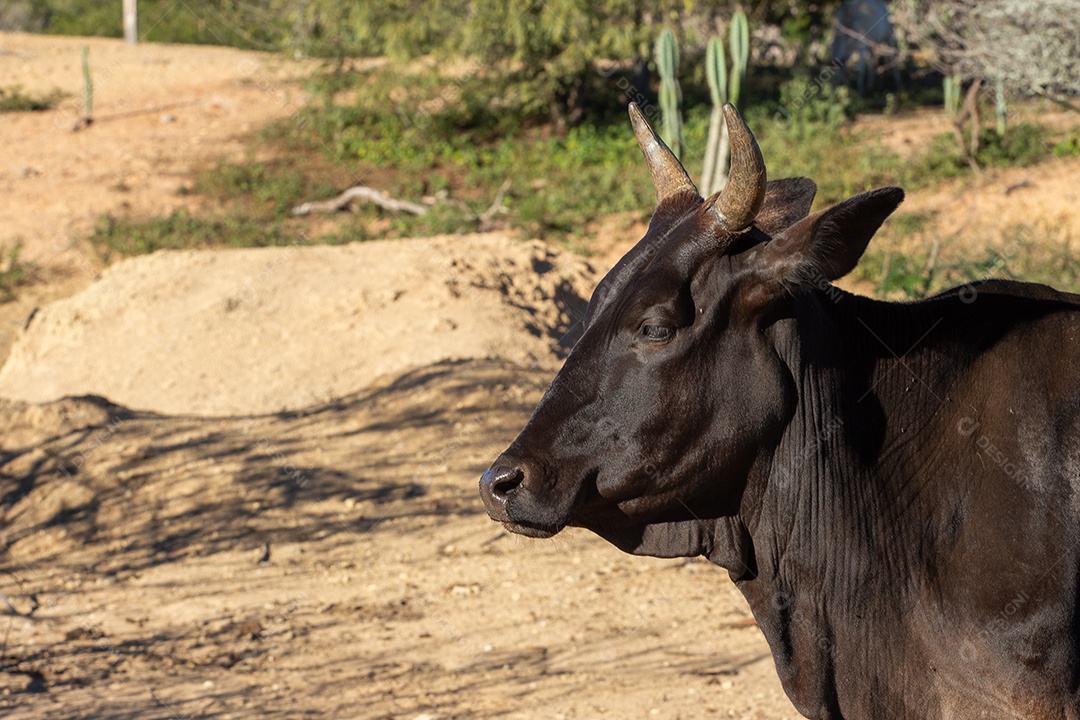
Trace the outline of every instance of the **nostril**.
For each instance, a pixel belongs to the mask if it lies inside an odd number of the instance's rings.
[[[501,467],[496,469],[492,484],[493,493],[497,496],[504,497],[508,495],[521,485],[524,479],[524,474],[520,468],[513,468]]]
[[[508,496],[521,485],[524,479],[524,473],[520,468],[500,466],[488,469],[484,474],[480,483],[487,486],[492,497],[497,500],[505,502]]]

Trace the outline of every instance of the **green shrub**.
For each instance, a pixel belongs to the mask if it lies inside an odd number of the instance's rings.
[[[887,252],[882,254],[871,252],[862,257],[856,277],[873,282],[876,286],[876,294],[883,297],[891,297],[899,294],[906,298],[920,298],[926,296],[934,283],[935,277],[934,271],[928,265],[926,256]]]
[[[299,238],[286,232],[281,223],[270,223],[247,217],[230,217],[211,219],[193,217],[185,210],[178,210],[165,217],[144,220],[115,217],[109,214],[99,220],[91,237],[91,242],[108,262],[116,256],[124,257],[149,253],[162,249],[193,249],[200,248],[277,246],[295,244]]]
[[[1052,149],[1053,156],[1061,158],[1072,157],[1076,157],[1080,156],[1080,131],[1075,130],[1067,136],[1055,144]]]
[[[1054,132],[1036,123],[1024,122],[1008,128],[1004,136],[999,135],[995,128],[984,129],[980,135],[980,146],[975,158],[979,165],[985,167],[1020,167],[1032,165],[1045,159],[1055,152]],[[909,188],[925,187],[941,180],[966,175],[972,171],[960,153],[954,133],[944,133],[935,137],[925,151],[916,156],[899,170]],[[965,136],[965,143],[969,142],[969,138]]]
[[[999,135],[996,129],[990,128],[984,130],[980,135],[980,146],[976,158],[981,165],[1002,167],[1013,166],[1022,167],[1034,164],[1048,157],[1054,145],[1052,141],[1053,132],[1041,125],[1030,122],[1022,122],[1007,129],[1004,135]]]
[[[65,93],[57,89],[48,93],[35,95],[26,93],[18,86],[6,88],[0,88],[0,112],[21,112],[42,111],[51,109],[66,97]]]
[[[981,247],[966,251],[961,258],[941,259],[936,249],[907,252],[871,248],[863,257],[853,274],[853,278],[875,284],[877,295],[888,298],[918,299],[969,282],[991,278],[1013,279],[1041,283],[1069,292],[1080,292],[1080,268],[1073,258],[1071,235],[1058,228],[1017,225],[1004,229],[997,240]],[[945,247],[955,244],[945,237],[937,247]]]
[[[138,10],[140,39],[144,41],[222,45],[260,49],[275,49],[283,38],[281,16],[250,3],[238,3],[231,0],[205,0],[199,3],[177,2],[173,0],[138,0]],[[87,36],[122,37],[122,0],[33,0],[31,26],[49,34]]]
[[[288,216],[292,208],[305,201],[330,197],[336,194],[334,187],[323,181],[309,179],[303,171],[287,163],[286,162],[252,162],[239,164],[220,162],[213,166],[199,171],[190,192],[209,196],[224,202],[238,202],[244,212],[259,216],[278,217]]]
[[[818,132],[823,128],[837,129],[848,123],[855,115],[850,91],[847,87],[834,85],[831,74],[826,72],[814,77],[800,73],[790,80],[780,85],[780,113],[786,121],[796,128]]]
[[[0,303],[5,303],[14,300],[17,296],[19,288],[28,283],[32,280],[35,268],[33,264],[24,261],[19,258],[22,248],[21,242],[16,242],[12,247],[0,246]]]
[[[958,177],[971,172],[969,165],[965,162],[958,149],[955,137],[952,133],[943,133],[934,137],[924,151],[909,159],[899,170],[903,185],[910,189],[925,187],[949,178]]]

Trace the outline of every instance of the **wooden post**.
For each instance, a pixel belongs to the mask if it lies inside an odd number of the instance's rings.
[[[123,0],[123,20],[125,43],[133,45],[137,43],[137,0]]]

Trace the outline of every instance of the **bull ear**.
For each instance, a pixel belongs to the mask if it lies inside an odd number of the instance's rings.
[[[846,200],[837,205],[809,216],[788,227],[764,246],[760,266],[768,284],[788,289],[818,286],[824,281],[833,281],[845,275],[853,269],[864,252],[871,238],[890,214],[897,208],[904,198],[904,192],[898,187],[886,187],[860,194]]]
[[[776,236],[784,230],[808,215],[817,189],[816,184],[808,178],[796,177],[771,181],[767,183],[763,205],[754,222],[755,226],[771,236]]]

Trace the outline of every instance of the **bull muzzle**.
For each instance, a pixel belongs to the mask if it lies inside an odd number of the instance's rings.
[[[488,514],[493,520],[505,523],[512,522],[508,509],[508,503],[510,498],[521,486],[525,478],[523,470],[517,467],[495,466],[484,472],[479,482],[480,494]]]
[[[503,524],[506,529],[514,533],[536,538],[544,538],[553,536],[569,523],[577,495],[572,489],[568,492],[558,492],[556,485],[540,464],[530,459],[512,458],[504,454],[482,476],[479,483],[480,495],[490,518]]]

